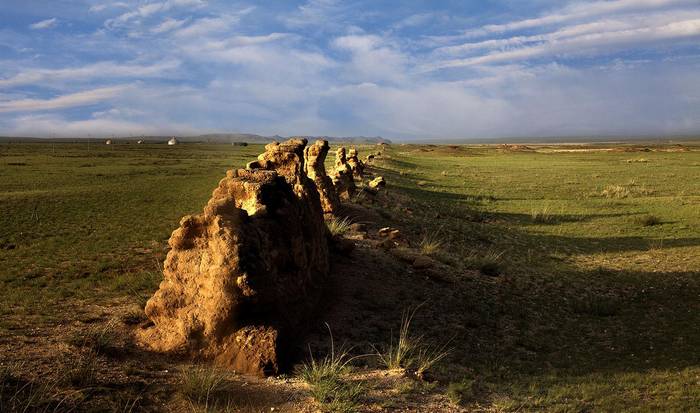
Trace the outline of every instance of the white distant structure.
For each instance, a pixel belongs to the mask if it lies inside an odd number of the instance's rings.
[[[139,140],[138,139],[137,144],[143,144],[144,141],[143,140]]]
[[[105,143],[106,145],[110,145],[112,144],[112,140],[110,139],[106,140]]]
[[[173,145],[177,145],[179,143],[177,139],[174,137],[172,137],[168,142],[167,144],[171,146]]]

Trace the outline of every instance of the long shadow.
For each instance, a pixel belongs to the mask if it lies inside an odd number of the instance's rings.
[[[476,372],[528,376],[558,372],[574,377],[600,372],[643,372],[658,369],[676,370],[700,365],[700,271],[624,271],[599,268],[582,268],[561,260],[554,265],[546,262],[548,247],[571,248],[572,254],[636,251],[658,242],[656,238],[633,236],[595,238],[534,234],[512,226],[526,217],[515,214],[493,214],[483,222],[463,222],[465,231],[482,232],[465,236],[468,243],[480,237],[496,240],[506,237],[520,241],[512,244],[509,253],[518,258],[525,255],[527,246],[541,246],[545,252],[536,253],[530,268],[517,259],[518,268],[506,268],[499,277],[490,277],[475,271],[461,272],[459,265],[443,268],[455,282],[444,283],[395,259],[379,248],[362,249],[347,257],[333,258],[333,288],[327,298],[327,309],[322,320],[331,326],[335,341],[351,343],[360,352],[373,352],[375,348],[388,348],[397,337],[403,310],[420,306],[412,325],[413,332],[437,343],[450,342],[453,349],[443,373],[448,381]],[[462,195],[432,193],[413,204],[414,216],[382,214],[384,221],[374,226],[393,224],[410,234],[411,226],[433,231],[441,222],[435,219],[435,196],[445,205],[466,200]],[[663,247],[700,247],[700,238],[663,239]],[[310,342],[322,351],[328,342],[328,333],[323,326]],[[579,220],[634,215],[621,213],[575,216]],[[486,249],[475,242],[472,247]],[[430,192],[415,188],[412,192]],[[397,200],[387,199],[388,206]],[[460,216],[449,218],[459,222]]]
[[[700,237],[680,238],[671,239],[635,236],[599,237],[573,237],[554,235],[546,235],[527,232],[515,228],[511,225],[499,225],[503,223],[513,223],[521,226],[544,225],[533,221],[531,215],[514,213],[494,212],[479,212],[479,220],[488,224],[493,238],[497,238],[497,234],[506,235],[524,240],[529,244],[535,246],[542,246],[569,247],[581,253],[617,252],[648,250],[650,246],[662,243],[661,249],[683,247],[700,246]],[[426,189],[411,187],[398,186],[397,189],[424,203],[435,206],[434,210],[442,210],[453,218],[460,220],[474,220],[474,211],[479,211],[484,200],[482,196],[431,191]],[[634,217],[641,215],[637,213],[623,213],[601,214],[552,214],[550,224],[573,222],[590,222],[598,219]]]

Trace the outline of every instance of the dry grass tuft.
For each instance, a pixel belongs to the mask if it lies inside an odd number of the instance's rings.
[[[440,251],[443,247],[443,243],[440,239],[439,231],[431,235],[429,234],[424,235],[419,244],[419,248],[422,254],[427,255],[432,255]]]
[[[227,380],[228,374],[212,366],[192,366],[183,370],[180,374],[180,384],[179,391],[185,397],[192,407],[192,411],[200,408],[204,411],[212,411],[212,409],[219,411],[223,410],[221,405],[223,404],[226,408],[230,407],[230,403],[224,398],[225,394],[232,388]]]
[[[335,218],[327,222],[327,226],[332,236],[339,236],[343,235],[348,232],[352,223],[349,218],[346,217],[341,219],[339,218]]]
[[[636,184],[636,181],[632,180],[628,184],[620,185],[607,185],[601,192],[601,196],[608,198],[614,198],[618,199],[639,196],[646,196],[650,195],[654,193],[654,191],[644,186],[640,186]]]
[[[545,224],[549,224],[554,222],[556,217],[552,212],[550,206],[545,206],[538,208],[532,208],[530,215],[533,222],[538,223]]]
[[[502,272],[502,257],[505,252],[498,252],[494,250],[488,250],[482,254],[474,253],[474,252],[467,256],[465,264],[467,268],[478,270],[481,274],[489,276],[499,276]]]
[[[118,353],[120,349],[118,343],[119,339],[115,327],[114,322],[110,322],[103,326],[93,327],[88,329],[75,332],[68,340],[69,343],[77,347],[83,347],[94,351],[96,354],[109,355]]]
[[[449,355],[450,351],[448,348],[449,341],[442,345],[433,345],[425,340],[423,336],[413,336],[410,332],[410,325],[420,305],[411,310],[406,310],[403,314],[398,338],[395,343],[393,335],[392,335],[389,348],[385,351],[377,351],[377,355],[381,363],[390,370],[401,369],[413,372],[417,378],[423,379],[426,372],[437,363]]]
[[[359,400],[364,391],[363,384],[347,382],[344,378],[348,371],[351,362],[361,356],[350,356],[351,349],[342,347],[336,351],[331,331],[329,327],[331,342],[331,352],[322,359],[316,360],[311,353],[309,362],[304,363],[297,371],[298,376],[311,387],[310,393],[319,405],[322,412],[335,412],[342,413],[355,411],[359,405]]]

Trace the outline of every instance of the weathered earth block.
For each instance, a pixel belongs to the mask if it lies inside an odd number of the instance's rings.
[[[318,140],[313,144],[305,148],[305,171],[307,175],[315,184],[319,193],[322,210],[326,214],[335,214],[338,210],[340,206],[340,200],[338,194],[335,189],[332,179],[327,175],[325,167],[325,162],[329,149],[328,141],[324,140]]]
[[[344,147],[339,147],[336,152],[335,167],[335,172],[332,178],[334,186],[338,195],[341,200],[348,200],[355,194],[356,188],[352,170],[347,161],[346,155],[346,151]]]
[[[351,148],[347,154],[347,163],[350,167],[351,170],[354,177],[362,178],[364,170],[364,163],[358,158],[358,154],[356,148]]]
[[[170,250],[164,263],[164,278],[158,290],[148,302],[145,310],[153,325],[139,332],[138,337],[144,345],[156,351],[184,353],[194,357],[209,360],[243,373],[276,374],[286,351],[308,323],[317,303],[329,269],[327,232],[315,186],[303,172],[303,152],[305,140],[269,145],[266,152],[250,170],[230,170],[221,181],[201,214],[185,216],[169,240]]]

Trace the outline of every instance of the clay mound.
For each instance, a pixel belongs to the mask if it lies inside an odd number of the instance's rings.
[[[327,174],[324,163],[329,150],[329,145],[327,140],[317,140],[313,145],[307,146],[304,153],[305,163],[304,168],[307,176],[314,182],[319,193],[321,205],[323,212],[327,214],[335,214],[338,210],[340,206],[340,199],[331,179]]]
[[[355,148],[351,148],[347,154],[347,163],[350,167],[351,170],[354,177],[362,178],[364,170],[364,163],[360,160],[359,160],[357,151]]]
[[[353,172],[347,160],[345,147],[341,147],[336,150],[335,168],[335,172],[332,178],[334,186],[338,195],[341,200],[348,200],[356,193],[356,187],[354,181]]]
[[[154,324],[138,333],[141,343],[155,351],[182,352],[195,357],[212,360],[243,373],[277,374],[284,351],[305,327],[315,307],[329,270],[327,231],[320,209],[320,203],[315,186],[303,172],[303,150],[305,142],[288,141],[282,144],[269,145],[265,154],[261,155],[257,169],[228,171],[215,190],[203,213],[183,218],[169,240],[170,248],[164,267],[164,278],[158,290],[148,302],[144,311]]]

